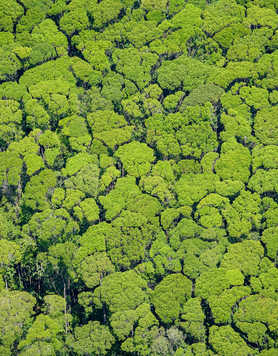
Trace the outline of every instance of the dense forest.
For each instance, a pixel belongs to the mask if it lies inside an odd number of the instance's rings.
[[[138,356],[278,356],[278,0],[0,0],[0,356],[75,356],[79,355]]]

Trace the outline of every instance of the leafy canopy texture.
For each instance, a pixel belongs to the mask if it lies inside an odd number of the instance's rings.
[[[258,356],[278,356],[278,0],[0,0],[0,356]]]

